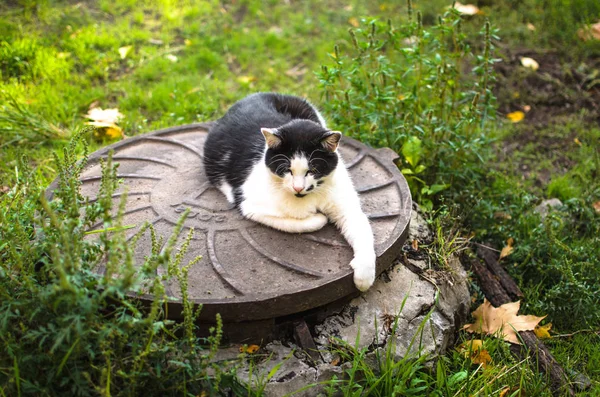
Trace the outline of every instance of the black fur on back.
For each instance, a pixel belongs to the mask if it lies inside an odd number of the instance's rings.
[[[232,186],[237,197],[237,190],[245,181],[254,164],[261,160],[265,147],[265,140],[260,128],[277,128],[282,141],[279,147],[267,151],[265,161],[267,166],[275,155],[284,154],[290,159],[294,153],[303,152],[308,159],[312,154],[311,167],[316,178],[322,177],[332,172],[337,165],[338,160],[337,153],[328,152],[320,143],[330,132],[321,124],[317,113],[311,104],[304,99],[293,96],[274,93],[258,93],[249,96],[235,103],[210,129],[204,148],[204,161],[205,171],[211,183],[217,186],[226,181]],[[281,163],[271,161],[270,169],[274,172]]]

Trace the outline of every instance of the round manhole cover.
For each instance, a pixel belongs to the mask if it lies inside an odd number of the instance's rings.
[[[188,292],[191,301],[203,305],[201,319],[212,320],[218,312],[226,322],[252,321],[283,316],[322,306],[356,292],[350,266],[352,251],[336,228],[330,224],[317,232],[308,234],[286,234],[244,219],[208,181],[204,174],[202,160],[204,144],[210,124],[195,124],[166,129],[124,140],[93,153],[81,177],[81,193],[93,200],[99,191],[101,171],[100,161],[113,149],[115,162],[119,162],[118,175],[124,181],[114,198],[116,207],[120,199],[120,193],[126,189],[128,195],[123,224],[137,226],[126,231],[131,239],[147,221],[152,224],[158,236],[163,236],[165,241],[171,235],[175,224],[186,209],[191,210],[183,226],[194,229],[193,239],[183,264],[200,255],[203,259],[190,269]],[[411,213],[411,197],[406,181],[393,162],[397,155],[389,149],[375,150],[345,136],[339,149],[359,193],[364,211],[371,221],[375,239],[378,274],[389,266],[399,253],[407,232]],[[141,264],[151,251],[151,233],[147,232],[139,239],[135,249],[136,263]],[[169,309],[169,316],[177,318],[181,313],[179,287],[173,279],[168,286],[167,293],[174,298]],[[49,188],[50,193],[56,186],[56,180]]]

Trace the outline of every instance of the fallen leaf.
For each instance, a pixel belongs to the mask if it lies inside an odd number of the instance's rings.
[[[350,19],[349,17],[348,23],[352,25],[354,27],[359,27],[360,25],[360,24],[357,18],[353,17],[351,17]]]
[[[124,46],[119,48],[118,51],[120,55],[121,59],[125,59],[129,54],[131,51],[133,47],[131,45],[129,46]]]
[[[86,115],[86,117],[96,122],[101,122],[111,124],[117,123],[117,122],[124,117],[117,108],[103,109],[99,107],[95,107],[90,109]]]
[[[531,106],[529,105],[525,105],[524,104],[523,109],[526,113],[530,111],[531,110]]]
[[[157,45],[159,46],[164,44],[163,40],[159,39],[150,38],[148,41],[150,44]]]
[[[592,205],[594,209],[597,213],[600,213],[600,201],[598,201],[592,204]]]
[[[511,215],[505,212],[499,211],[498,211],[493,214],[493,215],[495,219],[503,219],[508,220],[512,219]]]
[[[174,63],[178,61],[178,57],[172,54],[167,54],[166,57],[168,60]]]
[[[574,143],[575,143],[580,146],[582,146],[582,144],[580,140],[576,137],[575,139],[574,137]]]
[[[539,68],[539,63],[533,59],[528,57],[522,57],[520,61],[523,67],[529,68],[535,71],[537,71]]]
[[[302,64],[299,64],[295,66],[286,71],[285,74],[290,77],[301,77],[306,74],[307,70]]]
[[[476,6],[472,4],[462,4],[459,2],[454,3],[454,7],[460,14],[472,16],[473,15],[479,14],[481,13],[480,9]]]
[[[458,351],[463,354],[464,357],[469,358],[475,364],[481,364],[485,369],[492,360],[492,359],[488,351],[483,348],[483,341],[478,339],[466,341],[457,348]]]
[[[548,324],[542,326],[538,325],[535,327],[534,332],[539,339],[547,339],[551,338],[551,336],[549,332],[552,327],[552,323],[548,323]]]
[[[99,140],[107,140],[121,139],[125,137],[122,128],[115,124],[124,117],[117,108],[109,109],[104,109],[97,107],[91,107],[96,102],[93,102],[89,110],[86,117],[92,120],[85,124],[96,127],[94,133],[94,137]]]
[[[240,345],[239,351],[242,353],[252,354],[256,353],[259,349],[260,347],[257,345],[242,345],[241,347]]]
[[[10,191],[10,187],[8,186],[0,186],[0,194],[4,194],[9,192]]]
[[[465,331],[472,333],[476,332],[498,337],[515,344],[520,344],[517,334],[517,332],[534,330],[536,326],[545,316],[541,317],[530,315],[517,315],[520,305],[520,301],[508,303],[496,308],[486,299],[472,314],[475,320],[474,324],[468,324],[463,327]]]
[[[513,238],[509,238],[506,242],[506,245],[501,251],[499,259],[500,260],[507,256],[511,254],[513,250],[514,239]]]
[[[531,23],[527,23],[526,25],[527,29],[531,31],[535,31],[536,29],[536,27]]]
[[[580,38],[581,39],[585,41],[592,40],[600,40],[600,22],[597,22],[597,23],[590,25],[587,26],[578,30],[577,33]]]
[[[340,356],[335,356],[330,363],[330,365],[335,366],[339,365],[339,364],[341,360]]]
[[[416,251],[418,251],[419,247],[419,245],[418,241],[419,240],[413,239],[411,244],[412,248]]]
[[[514,112],[509,113],[505,116],[513,123],[517,123],[523,120],[525,116],[525,113],[521,111],[516,111]]]
[[[184,42],[185,46],[190,46],[192,45],[192,41],[188,39],[185,39]]]
[[[237,79],[238,82],[244,84],[248,84],[256,80],[257,79],[253,76],[239,76]]]
[[[507,394],[511,389],[509,386],[505,386],[501,391],[498,397],[505,397]]]

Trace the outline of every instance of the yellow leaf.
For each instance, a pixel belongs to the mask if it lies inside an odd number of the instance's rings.
[[[471,355],[470,360],[475,364],[482,364],[483,368],[487,368],[489,363],[491,363],[492,359],[487,350],[483,349],[478,351]]]
[[[503,219],[508,220],[512,219],[511,215],[505,212],[499,211],[498,211],[493,214],[493,215],[495,219]]]
[[[192,45],[192,41],[188,39],[185,39],[184,42],[185,46],[190,46]]]
[[[257,79],[253,76],[239,76],[237,79],[238,82],[244,84],[248,84],[256,80]]]
[[[505,397],[511,389],[509,386],[505,386],[501,391],[498,397]]]
[[[523,67],[529,68],[535,71],[539,70],[539,66],[538,62],[531,58],[527,57],[523,57],[522,59],[521,57],[521,63]]]
[[[129,46],[124,46],[119,48],[118,51],[120,55],[121,59],[125,59],[129,54],[131,51],[133,47],[131,45]]]
[[[454,3],[454,7],[460,14],[472,16],[473,15],[479,14],[481,13],[480,9],[476,6],[472,4],[462,4],[459,2]]]
[[[500,255],[499,259],[502,259],[507,256],[511,254],[513,250],[514,239],[513,238],[509,238],[506,242],[507,245],[502,249]]]
[[[575,139],[574,137],[574,143],[575,143],[580,146],[582,146],[582,144],[580,140],[576,137]]]
[[[536,27],[531,23],[527,23],[526,25],[527,29],[531,31],[535,31],[536,29]]]
[[[260,347],[257,345],[242,345],[244,346],[240,346],[239,351],[242,353],[252,354],[256,353],[259,349]]]
[[[521,344],[516,333],[520,331],[525,331],[534,330],[536,325],[546,316],[541,317],[530,315],[517,315],[520,305],[520,301],[504,304],[497,308],[493,307],[489,301],[485,300],[483,304],[476,309],[472,314],[475,320],[474,324],[468,324],[463,327],[465,331],[473,333],[476,332],[490,335],[501,338],[509,342],[516,344]]]
[[[349,18],[348,23],[352,25],[354,27],[359,27],[360,24],[359,23],[358,19],[354,17],[350,17],[352,18]]]
[[[472,352],[482,350],[483,348],[483,341],[479,339],[472,339],[474,340],[469,340],[463,343],[457,347],[457,351],[463,354],[465,356],[463,357],[468,357]]]
[[[521,111],[517,111],[509,113],[506,116],[511,122],[516,123],[517,123],[523,120],[525,116],[525,113]]]
[[[535,327],[534,332],[539,339],[547,339],[551,338],[551,336],[549,332],[552,327],[552,323],[548,323],[548,324],[541,326],[539,325]]]
[[[478,339],[474,340],[466,341],[457,348],[458,351],[463,354],[463,356],[470,359],[475,364],[482,364],[485,369],[492,360],[490,355],[488,351],[483,348],[483,341]]]
[[[118,126],[114,124],[110,124],[99,122],[89,122],[86,124],[97,127],[94,133],[94,137],[98,140],[111,140],[125,138],[122,129]]]

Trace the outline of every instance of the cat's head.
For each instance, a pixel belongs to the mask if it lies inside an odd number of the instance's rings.
[[[337,150],[341,136],[340,132],[327,130],[317,123],[307,120],[294,120],[278,128],[262,128],[261,130],[265,138],[267,148],[265,158],[265,163],[273,175],[281,181],[283,188],[298,197],[303,197],[317,190],[327,176],[331,174],[336,168],[339,160]]]

